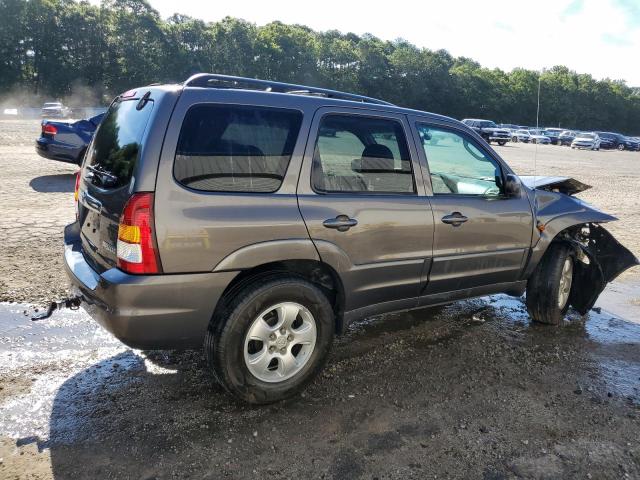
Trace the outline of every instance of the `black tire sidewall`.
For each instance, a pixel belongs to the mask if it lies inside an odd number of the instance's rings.
[[[558,242],[551,244],[528,282],[527,289],[527,308],[533,320],[540,323],[555,325],[560,324],[570,306],[570,301],[575,285],[575,264],[576,260],[573,248],[565,243]],[[564,264],[567,257],[572,258],[573,266],[573,277],[569,298],[561,310],[558,304],[559,284]]]
[[[274,279],[263,285],[251,285],[238,294],[238,302],[232,307],[214,346],[215,350],[213,357],[217,376],[231,393],[243,400],[253,403],[268,403],[291,397],[312,380],[324,364],[332,342],[335,326],[334,312],[326,296],[318,287],[302,279],[290,278]],[[277,304],[288,301],[299,303],[309,310],[314,317],[317,335],[315,347],[305,367],[293,377],[278,383],[265,382],[258,379],[249,372],[244,359],[244,345],[246,332],[260,313]]]

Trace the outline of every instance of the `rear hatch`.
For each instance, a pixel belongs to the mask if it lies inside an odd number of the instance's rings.
[[[117,266],[116,249],[120,217],[133,190],[134,175],[141,151],[144,135],[153,107],[153,101],[144,99],[120,97],[111,106],[97,130],[86,155],[81,174],[81,179],[78,194],[78,220],[80,224],[82,247],[85,258],[98,273]]]

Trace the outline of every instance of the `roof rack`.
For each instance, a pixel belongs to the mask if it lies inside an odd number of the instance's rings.
[[[211,88],[244,89],[312,96],[320,96],[329,98],[367,103],[393,106],[393,104],[382,100],[370,97],[322,88],[278,82],[242,77],[204,73],[200,73],[191,76],[184,82],[184,86]]]

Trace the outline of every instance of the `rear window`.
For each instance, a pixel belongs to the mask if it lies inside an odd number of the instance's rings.
[[[102,186],[115,188],[126,185],[130,182],[141,148],[142,138],[153,107],[153,101],[147,102],[141,110],[137,110],[138,100],[127,100],[116,102],[108,111],[101,122],[87,156],[87,165],[100,172],[108,174],[112,181]]]
[[[250,106],[203,104],[191,107],[185,117],[181,130],[175,157],[174,174],[177,181],[190,188],[205,191],[230,192],[254,192],[265,193],[274,192],[280,188],[298,136],[303,114],[295,110]]]

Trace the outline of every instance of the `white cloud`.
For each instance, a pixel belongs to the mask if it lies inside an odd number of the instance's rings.
[[[489,67],[497,67],[507,70],[518,67],[538,70],[556,65],[564,65],[581,73],[590,73],[597,78],[625,79],[631,86],[640,86],[640,70],[637,66],[636,59],[640,50],[640,20],[623,7],[624,0],[545,0],[537,2],[516,2],[504,0],[489,0],[478,2],[460,0],[371,2],[336,0],[301,3],[294,0],[226,2],[205,2],[198,0],[183,0],[178,3],[167,0],[150,0],[151,5],[165,17],[177,12],[213,22],[227,16],[243,18],[261,25],[275,20],[306,25],[317,30],[337,29],[343,32],[370,33],[387,40],[403,38],[419,46],[434,49],[445,49],[454,55],[470,57]]]

